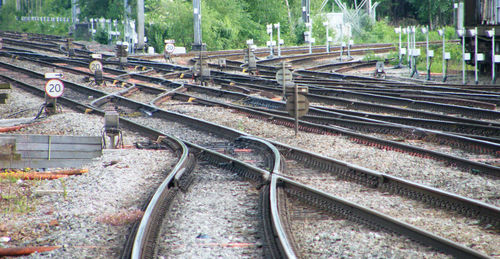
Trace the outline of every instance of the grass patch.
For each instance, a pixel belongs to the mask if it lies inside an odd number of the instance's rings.
[[[32,196],[32,188],[37,185],[39,181],[34,181],[24,182],[18,183],[17,179],[14,178],[10,179],[8,178],[0,180],[0,210],[5,214],[9,214],[13,213],[20,214],[25,214],[35,210],[36,208],[35,204],[35,200]]]

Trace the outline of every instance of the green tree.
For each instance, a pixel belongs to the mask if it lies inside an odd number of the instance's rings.
[[[446,0],[427,0],[423,1],[419,0],[409,0],[409,2],[413,7],[417,15],[418,20],[422,24],[429,24],[432,30],[435,27],[440,24],[446,24],[450,22],[452,15],[453,10],[452,1]]]
[[[123,0],[108,0],[104,1],[98,0],[79,0],[79,5],[81,11],[79,17],[82,18],[99,18],[103,17],[107,19],[123,19],[124,11],[123,4]],[[129,0],[129,6],[133,7],[134,3]]]
[[[15,9],[15,5],[14,1],[10,1],[5,4],[4,4],[0,10],[0,28],[3,30],[16,30],[16,22]]]

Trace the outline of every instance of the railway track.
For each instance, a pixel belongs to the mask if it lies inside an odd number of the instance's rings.
[[[411,239],[418,240],[427,246],[455,256],[482,257],[487,255],[450,241],[387,217],[319,191],[287,179],[278,159],[281,155],[309,167],[315,167],[327,172],[337,174],[342,178],[368,186],[375,189],[390,190],[400,196],[406,197],[441,208],[460,213],[469,218],[480,220],[486,229],[493,227],[498,229],[498,208],[470,199],[454,195],[435,189],[399,179],[393,177],[354,166],[341,161],[336,161],[273,141],[264,145],[274,153],[274,158],[248,159],[252,161],[261,160],[266,163],[245,163],[238,160],[238,155],[232,154],[221,155],[221,142],[223,152],[237,144],[228,144],[227,137],[233,139],[246,135],[232,129],[220,127],[211,123],[197,121],[193,118],[170,112],[136,101],[146,99],[152,101],[157,98],[157,94],[152,94],[145,98],[139,97],[134,101],[126,97],[126,92],[115,95],[103,92],[94,92],[76,85],[73,90],[87,96],[87,101],[83,103],[83,99],[78,98],[73,103],[79,110],[92,109],[97,112],[108,103],[122,110],[124,115],[130,115],[130,123],[124,123],[137,130],[145,123],[131,123],[134,121],[138,122],[144,119],[151,123],[156,120],[179,123],[192,128],[196,131],[210,131],[213,136],[203,136],[204,140],[216,136],[225,138],[208,141],[195,142],[198,138],[190,140],[185,138],[194,134],[192,130],[186,130],[186,135],[181,137],[188,147],[193,150],[197,157],[214,165],[223,167],[237,172],[241,175],[253,179],[259,184],[269,184],[262,187],[269,195],[264,191],[263,204],[268,204],[268,212],[262,213],[269,223],[263,223],[272,227],[268,229],[269,236],[283,236],[276,242],[274,255],[285,255],[290,258],[301,255],[292,239],[287,239],[293,231],[286,228],[285,216],[275,214],[280,206],[287,206],[275,201],[284,196],[283,192],[333,213],[334,217],[343,217],[353,222],[360,222],[375,229],[383,229],[387,231],[405,235]],[[149,128],[150,135],[167,132],[170,125],[166,125],[162,124],[151,125],[160,131]],[[3,78],[17,84],[22,84],[17,80],[3,76]],[[88,95],[94,96],[98,101],[88,102]],[[169,82],[169,88],[179,88],[178,84]],[[142,109],[151,113],[141,112],[147,116],[134,114]],[[163,95],[167,93],[164,88],[159,94]],[[31,89],[41,94],[40,89]],[[140,75],[142,80],[147,79],[144,75]],[[92,107],[85,105],[92,102]],[[250,138],[251,143],[257,139]],[[259,152],[258,157],[265,152]],[[272,146],[278,147],[275,151]]]
[[[343,119],[328,119],[315,117],[306,119],[316,123],[327,124],[331,124],[367,132],[388,133],[404,137],[411,137],[417,139],[422,139],[433,142],[442,143],[444,142],[450,145],[480,153],[487,153],[494,154],[498,148],[493,144],[488,144],[489,142],[483,139],[490,140],[485,137],[481,140],[475,141],[468,138],[472,136],[459,137],[461,136],[444,135],[438,132],[429,132],[425,133],[420,130],[391,125],[375,124],[372,121],[366,122],[355,121]],[[165,93],[165,89],[157,89],[144,86],[139,87],[131,87],[120,92],[119,95],[129,95],[133,98],[138,98],[136,94],[143,94],[139,99],[145,99],[144,94],[149,97],[149,101],[157,95]],[[131,76],[144,81],[155,82],[167,82],[163,79],[139,74],[131,74]],[[282,110],[284,105],[269,101],[267,107],[273,106],[277,109]],[[75,72],[80,72],[81,69],[71,69],[66,66],[57,66]],[[125,71],[109,70],[115,74],[124,74]],[[324,112],[316,111],[317,114],[325,116]],[[254,103],[262,103],[262,100],[254,100]],[[240,96],[239,99],[250,98],[247,96]],[[146,111],[155,111],[151,108],[145,108]],[[220,96],[223,92],[212,93]],[[266,116],[265,112],[256,115]],[[115,79],[110,77],[109,80]],[[102,92],[99,96],[103,96]],[[133,96],[131,92],[135,93]],[[252,104],[251,100],[249,103]],[[225,94],[230,95],[230,93]],[[367,120],[362,118],[362,120]],[[108,71],[109,69],[104,70]]]
[[[461,166],[472,170],[476,173],[481,172],[495,175],[498,170],[493,166],[486,165],[479,163],[462,159],[445,154],[441,154],[416,147],[413,147],[391,141],[383,140],[376,138],[371,138],[340,129],[305,123],[304,129],[321,132],[325,131],[335,134],[345,134],[352,137],[356,141],[369,144],[371,143],[382,148],[391,147],[402,152],[408,152],[420,156],[434,157],[436,159],[449,161],[455,165]],[[483,142],[488,144],[482,148],[483,141],[479,140],[475,142],[467,138],[461,138],[462,142],[467,144],[457,144],[458,147],[470,146],[469,150],[481,153],[491,153],[495,154],[496,146],[492,145],[488,146],[489,142]],[[390,132],[394,134],[398,132],[393,129],[396,127],[389,125],[377,125],[364,122],[348,121],[344,120],[340,125],[345,127],[347,123],[351,123],[357,130],[363,123],[372,129],[368,131],[373,132],[373,127],[377,128],[381,128],[384,133]],[[109,99],[116,99],[114,94],[105,98],[106,94],[90,88],[85,88],[97,101],[93,102],[109,101]],[[148,114],[155,112],[156,107],[145,107],[139,108],[135,103],[129,108],[123,110],[124,114],[129,113],[133,115],[135,110],[138,109],[142,112]],[[431,133],[432,138],[429,140],[444,141],[450,143],[449,136],[456,143],[460,137],[455,137],[447,135],[441,135],[442,140],[435,137],[441,133]],[[165,93],[165,89],[156,90],[152,88],[145,89],[154,93],[145,94],[149,97],[146,102],[151,101],[157,95]],[[144,93],[144,91],[140,91],[134,86],[119,93],[119,95],[130,95],[129,92],[136,92],[134,96],[140,93]],[[409,137],[408,133],[415,135],[415,130],[399,128],[400,136]],[[165,81],[161,79],[138,74],[137,76],[143,80],[151,79],[147,81]],[[259,116],[265,119],[269,116],[266,112],[251,111],[255,116]],[[280,124],[291,124],[291,120],[282,117]],[[78,99],[83,102],[88,100],[88,96],[82,95]],[[191,98],[191,96],[183,96],[179,93],[175,93],[185,100]],[[252,103],[250,100],[249,104],[262,102],[262,100],[258,99]],[[414,136],[414,138],[421,139],[427,138],[424,134],[422,137]],[[44,76],[38,74],[39,79]],[[141,100],[144,99],[144,94],[142,94]],[[68,82],[70,86],[75,85]],[[147,88],[143,85],[141,89]],[[222,95],[219,91],[218,96]],[[140,97],[131,97],[135,99]],[[41,82],[37,84],[43,85]],[[317,117],[315,121],[319,121]],[[233,109],[238,108],[233,106]],[[470,142],[463,142],[464,140]],[[79,71],[78,69],[73,71]]]

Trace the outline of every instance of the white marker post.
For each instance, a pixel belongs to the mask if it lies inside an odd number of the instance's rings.
[[[351,40],[351,32],[352,28],[350,23],[347,23],[348,28],[349,28],[347,47],[347,54],[349,58],[351,58],[350,51],[351,45],[353,45],[353,40]]]
[[[429,33],[427,25],[426,27],[421,28],[422,33],[426,35],[426,62],[427,76],[427,80],[429,80],[431,79],[430,72],[430,65],[429,61],[430,57],[429,48]]]
[[[343,24],[339,24],[340,30],[340,40],[341,44],[340,49],[340,61],[342,61],[343,55],[344,45],[345,47],[344,43],[343,34]]]
[[[478,48],[477,46],[478,42],[477,31],[477,27],[476,27],[473,29],[468,30],[471,36],[475,38],[475,46],[474,53],[475,53],[474,57],[474,61],[475,79],[475,83],[477,86],[478,82],[478,69],[477,65],[478,61]]]
[[[409,25],[406,29],[407,39],[407,63],[411,73],[411,69],[410,54],[410,37],[411,33],[410,33],[411,31]]]
[[[281,57],[281,49],[280,45],[282,45],[282,41],[280,37],[280,23],[276,23],[278,24],[274,24],[274,28],[278,29],[277,30],[277,51],[278,53],[277,52],[278,57]]]
[[[272,35],[272,24],[267,24],[266,26],[267,32],[270,36],[270,42],[269,40],[268,45],[270,49],[270,53],[269,58],[272,58],[273,56],[273,49],[272,40],[273,42]]]
[[[399,54],[399,62],[397,67],[399,68],[401,67],[402,57],[402,45],[401,38],[402,30],[400,25],[399,27],[394,29],[395,33],[399,34],[399,46],[398,44],[399,50],[398,48]]]
[[[465,71],[465,57],[466,59],[465,52],[465,28],[456,31],[458,36],[461,37],[462,37],[462,82],[465,86],[466,82]]]
[[[325,37],[326,45],[326,53],[329,53],[330,52],[329,39],[329,22],[327,21],[322,24],[325,26],[326,32],[326,39]]]
[[[492,52],[491,54],[492,58],[491,62],[492,68],[492,84],[495,84],[496,79],[495,72],[496,55],[495,50],[495,28],[490,29],[492,30],[487,30],[486,32],[488,37],[492,38]]]
[[[307,42],[308,40],[309,46],[309,54],[312,54],[312,24],[313,23],[309,22],[305,24],[306,28],[308,28],[306,39]]]
[[[444,29],[439,29],[438,31],[438,35],[441,36],[442,36],[442,67],[443,83],[446,79],[445,68],[445,61],[446,63],[445,56],[445,36]]]

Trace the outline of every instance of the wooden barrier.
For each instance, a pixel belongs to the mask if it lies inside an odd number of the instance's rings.
[[[68,167],[75,167],[87,162],[91,159],[102,155],[102,138],[99,136],[59,136],[37,135],[0,135],[0,148],[5,151],[0,152],[0,168],[45,168]]]

